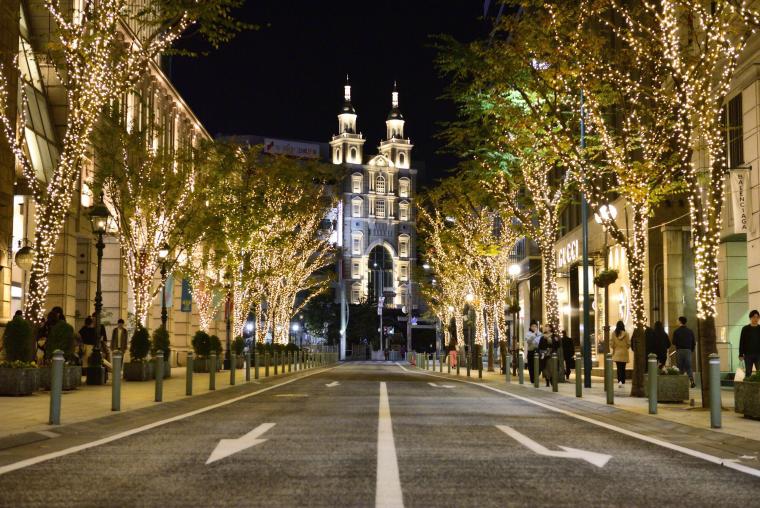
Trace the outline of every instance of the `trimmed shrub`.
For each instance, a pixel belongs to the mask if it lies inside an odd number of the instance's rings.
[[[13,362],[17,361],[24,362],[29,362],[33,360],[34,356],[34,343],[31,324],[23,318],[15,318],[7,323],[3,337],[3,348],[5,352],[7,362]]]
[[[199,357],[209,357],[211,350],[211,339],[208,333],[202,330],[198,330],[195,334],[192,339],[191,344],[193,348],[195,355]]]
[[[238,336],[233,341],[231,346],[232,350],[236,355],[240,356],[244,354],[245,342],[242,336]]]
[[[130,341],[129,349],[131,357],[131,361],[136,362],[145,360],[151,348],[150,336],[148,330],[141,325],[138,325]]]
[[[168,361],[171,350],[170,349],[170,338],[169,333],[163,325],[155,329],[152,335],[151,352],[152,357],[157,355],[158,351],[162,351],[164,360]]]
[[[213,334],[210,338],[210,352],[214,352],[218,357],[222,352],[223,350],[221,341],[219,337]]]
[[[60,350],[64,352],[64,357],[68,360],[74,359],[73,358],[76,345],[75,334],[73,327],[64,321],[60,321],[53,326],[48,335],[45,345],[45,360],[51,360],[55,350]]]

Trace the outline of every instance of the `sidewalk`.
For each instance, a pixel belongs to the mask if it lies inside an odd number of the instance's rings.
[[[710,429],[710,410],[701,408],[701,392],[699,388],[690,389],[690,403],[659,403],[657,415],[648,415],[648,398],[630,397],[630,379],[621,389],[615,385],[614,407],[634,414],[643,415],[696,428],[709,430],[742,438],[756,440],[760,440],[760,421],[745,418],[742,414],[734,412],[734,397],[733,388],[721,388],[722,405],[722,429]],[[530,382],[527,370],[525,372],[525,385],[519,386],[517,377],[512,377],[511,385],[506,384],[505,377],[498,372],[483,372],[483,382],[516,388],[519,395],[526,396],[541,393],[552,393],[552,387],[545,387],[545,380],[540,378],[540,388],[536,390]],[[601,377],[592,377],[592,388],[583,388],[583,400],[606,406],[606,395]],[[558,395],[575,399],[575,374],[572,373],[568,382],[558,384]],[[478,381],[478,371],[472,370],[470,379],[466,377],[466,368],[460,368],[460,379],[467,379],[471,381]],[[443,364],[443,375],[447,374],[447,365]],[[440,366],[436,362],[436,373],[440,374]],[[451,376],[456,377],[453,367]],[[693,401],[694,406],[689,405]]]
[[[50,391],[39,391],[30,396],[22,397],[0,397],[0,439],[23,433],[54,431],[58,426],[48,424],[50,399]],[[108,383],[101,386],[89,386],[84,384],[75,390],[62,392],[61,424],[66,425],[91,420],[116,413],[111,410],[112,387],[110,377]],[[121,413],[161,404],[154,401],[155,393],[155,381],[133,382],[122,380]],[[186,369],[182,367],[173,367],[170,378],[163,380],[163,402],[168,402],[192,398],[186,395]],[[193,373],[193,397],[209,393],[209,373]],[[216,373],[215,385],[216,391],[223,390],[230,387],[230,372],[227,370]],[[236,369],[236,385],[257,384],[253,367],[251,371],[251,383],[245,383],[245,369]],[[260,366],[259,373],[260,381],[265,379],[265,368]],[[274,368],[270,367],[269,378],[274,377]],[[278,369],[277,378],[282,378],[284,374]],[[297,372],[308,372],[312,368]],[[286,366],[285,376],[289,375]]]

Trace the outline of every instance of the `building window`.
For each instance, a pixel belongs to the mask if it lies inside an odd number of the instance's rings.
[[[405,281],[409,280],[408,279],[408,266],[405,264],[401,264],[400,267],[400,280]]]
[[[352,216],[355,217],[361,217],[362,215],[362,209],[363,201],[361,198],[355,197],[352,201]]]
[[[409,207],[408,203],[400,203],[399,206],[399,219],[403,221],[408,221],[409,219]]]
[[[404,153],[400,153],[399,156],[399,166],[404,166],[405,162],[405,155]]]
[[[736,97],[732,98],[728,103],[727,127],[729,167],[735,168],[744,164],[743,143],[743,128],[742,105],[742,95],[740,92]]]
[[[386,203],[384,199],[378,199],[375,204],[375,213],[376,217],[380,218],[384,218],[385,216],[385,207]]]
[[[362,251],[362,232],[354,232],[352,235],[352,255],[361,255]]]
[[[334,158],[334,162],[338,163],[341,162],[341,152],[340,148],[336,148],[335,151]]]
[[[361,193],[362,191],[362,175],[360,174],[353,174],[352,177],[352,192],[355,193]]]
[[[408,257],[409,253],[409,235],[399,235],[399,257]]]
[[[399,193],[400,197],[409,197],[410,180],[408,178],[404,177],[399,179]]]
[[[352,261],[351,277],[354,279],[358,279],[360,276],[360,265],[358,261],[354,261],[353,263]]]
[[[356,284],[355,283],[352,287],[351,296],[351,302],[352,304],[356,304],[360,303],[360,293],[361,295],[360,285]]]
[[[352,147],[350,153],[351,157],[351,161],[349,162],[355,162],[357,159],[357,149],[354,147]]]
[[[380,174],[377,178],[376,183],[376,192],[379,193],[385,193],[386,191],[385,178],[381,175]]]

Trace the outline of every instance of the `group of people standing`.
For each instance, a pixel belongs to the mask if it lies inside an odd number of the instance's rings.
[[[553,374],[549,360],[554,352],[559,354],[561,349],[564,362],[564,375],[567,380],[571,372],[575,367],[574,355],[575,347],[573,339],[568,336],[565,330],[562,330],[559,338],[552,334],[549,325],[545,325],[541,331],[537,321],[532,321],[525,338],[529,376],[531,383],[535,382],[536,376],[543,375],[547,387],[551,384]],[[535,372],[534,362],[537,355],[539,359],[539,371]]]
[[[69,359],[86,368],[89,363],[89,359],[96,345],[98,345],[106,367],[110,367],[110,352],[116,348],[126,352],[127,346],[127,333],[124,320],[119,318],[117,325],[112,332],[110,347],[107,338],[106,327],[101,323],[100,330],[96,330],[95,321],[95,315],[85,317],[84,325],[75,335],[75,346],[74,357]],[[62,308],[57,306],[52,308],[43,324],[38,330],[36,336],[36,356],[38,364],[43,362],[48,338],[54,327],[61,322],[67,322]],[[14,318],[23,318],[21,311],[17,311]]]

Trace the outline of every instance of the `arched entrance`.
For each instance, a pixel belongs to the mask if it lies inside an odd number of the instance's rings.
[[[368,289],[367,293],[368,297],[371,301],[377,302],[381,296],[386,296],[387,292],[394,292],[393,269],[393,259],[391,253],[383,245],[378,245],[371,250],[368,257]]]

